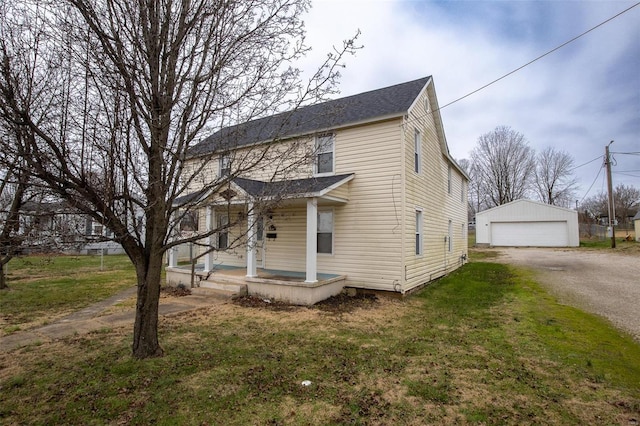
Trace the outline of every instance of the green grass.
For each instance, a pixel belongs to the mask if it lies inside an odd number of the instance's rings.
[[[211,425],[280,424],[304,425],[381,424],[628,424],[640,411],[640,346],[604,321],[573,308],[559,304],[526,273],[503,265],[473,262],[406,300],[385,300],[353,313],[335,313],[307,308],[285,311],[224,305],[161,320],[161,339],[166,357],[142,361],[130,358],[130,335],[108,330],[52,344],[46,343],[0,355],[0,424],[207,424]],[[312,381],[311,386],[301,386],[303,379]]]
[[[74,310],[78,310],[112,295],[125,288],[135,285],[135,272],[128,258],[122,255],[114,256],[104,256],[102,262],[100,256],[36,256],[13,258],[9,264],[8,271],[8,290],[0,291],[0,317],[4,325],[2,330],[7,333],[15,331],[20,324],[36,321],[44,316],[54,316]]]

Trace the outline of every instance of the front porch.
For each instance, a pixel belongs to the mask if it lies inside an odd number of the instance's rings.
[[[195,266],[194,287],[241,295],[249,295],[283,301],[298,305],[311,305],[340,293],[344,287],[346,279],[344,275],[317,273],[317,280],[313,282],[304,281],[307,276],[306,272],[280,270],[257,268],[255,276],[246,276],[246,267],[219,265],[209,271],[205,271],[205,264],[199,264]],[[191,265],[186,265],[182,266],[170,266],[166,268],[166,281],[168,285],[176,286],[181,284],[189,288],[191,284]]]

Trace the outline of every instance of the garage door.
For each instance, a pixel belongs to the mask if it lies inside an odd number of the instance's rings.
[[[561,221],[556,221],[552,222],[491,222],[491,245],[496,246],[521,246],[552,247],[561,247],[568,246],[568,227],[567,222]]]

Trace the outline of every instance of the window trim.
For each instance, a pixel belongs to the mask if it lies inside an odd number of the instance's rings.
[[[421,152],[422,138],[420,130],[416,128],[414,134],[414,173],[420,174],[422,169],[421,165],[422,157]]]
[[[452,193],[452,168],[450,164],[448,165],[447,176],[448,194],[451,195]]]
[[[424,227],[424,219],[423,210],[420,208],[415,208],[415,248],[414,252],[416,256],[424,256],[424,237],[423,233]]]
[[[218,176],[221,177],[229,176],[231,173],[231,165],[232,161],[231,156],[227,153],[219,155],[218,172]],[[227,162],[226,167],[225,166],[225,162],[226,164]],[[225,172],[226,169],[226,174]]]
[[[329,256],[333,256],[335,252],[335,213],[333,208],[323,208],[317,210],[318,220],[317,219],[316,235],[318,236],[320,233],[319,227],[320,225],[320,217],[319,217],[321,213],[331,213],[331,250],[329,253],[325,252],[320,252],[318,249],[318,243],[316,243],[316,254],[320,255]],[[322,234],[327,234],[327,232],[323,232]]]
[[[313,172],[314,176],[326,176],[335,175],[335,133],[323,133],[315,136],[314,143],[314,147],[315,155],[314,153]],[[331,171],[321,172],[318,171],[319,167],[319,155],[331,153]],[[331,150],[323,150],[320,141],[328,137],[331,141]]]

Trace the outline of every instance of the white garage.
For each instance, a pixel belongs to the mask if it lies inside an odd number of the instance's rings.
[[[579,246],[579,231],[577,215],[577,211],[528,200],[517,200],[476,214],[476,244],[495,246],[548,247],[556,247]]]

